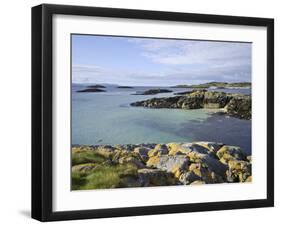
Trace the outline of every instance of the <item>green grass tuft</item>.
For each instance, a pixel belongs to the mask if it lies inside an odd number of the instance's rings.
[[[134,166],[130,164],[120,164],[116,165],[110,164],[112,165],[100,165],[88,174],[82,173],[73,172],[72,175],[72,190],[81,190],[94,189],[115,188],[124,185],[124,181],[128,178],[136,177],[137,173],[137,168]]]
[[[105,161],[106,159],[105,157],[100,154],[93,151],[83,151],[85,152],[80,152],[72,153],[72,166],[80,164],[89,163],[101,163]]]

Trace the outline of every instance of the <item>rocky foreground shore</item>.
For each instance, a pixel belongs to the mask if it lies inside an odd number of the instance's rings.
[[[195,142],[191,143],[146,144],[133,145],[97,146],[72,146],[72,190],[126,187],[139,187],[156,186],[179,185],[187,185],[240,182],[251,182],[252,178],[251,167],[251,156],[247,156],[239,147],[210,142]]]
[[[230,116],[242,119],[251,119],[251,96],[247,95],[239,94],[233,94],[229,93],[212,91],[202,90],[194,90],[191,91],[180,93],[176,96],[171,97],[155,98],[150,99],[131,103],[131,106],[141,106],[149,108],[166,108],[189,109],[198,109],[202,108],[215,109],[222,109],[224,113]]]

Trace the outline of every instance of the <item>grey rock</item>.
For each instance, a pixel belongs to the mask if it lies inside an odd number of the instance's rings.
[[[173,172],[176,170],[187,170],[189,162],[189,159],[185,156],[180,155],[170,156],[165,155],[163,156],[159,156],[159,161],[156,163],[150,164],[150,162],[147,163],[147,166],[152,167],[158,168],[159,169],[164,170],[168,172]]]

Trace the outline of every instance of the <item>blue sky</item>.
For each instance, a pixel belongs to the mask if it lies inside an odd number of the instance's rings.
[[[148,85],[167,86],[181,84],[195,84],[213,81],[223,81],[230,82],[251,81],[251,56],[252,48],[250,43],[219,42],[186,40],[139,38],[104,36],[84,35],[72,35],[72,83],[106,83],[124,85]]]

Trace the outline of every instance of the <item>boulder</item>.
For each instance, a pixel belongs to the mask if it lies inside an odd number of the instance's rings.
[[[134,152],[138,154],[142,160],[146,162],[149,158],[148,155],[148,151],[149,153],[150,149],[146,147],[138,147],[134,149]]]
[[[129,164],[127,163],[131,164],[140,169],[143,168],[145,168],[146,167],[143,162],[139,159],[138,158],[129,156],[130,157],[123,156],[125,157],[121,157],[119,160],[119,164]]]
[[[118,145],[114,146],[114,148],[119,150],[126,151],[130,151],[128,152],[133,151],[136,147],[140,147],[138,145],[132,144],[125,144],[123,145]]]
[[[251,165],[249,162],[236,160],[230,160],[228,163],[229,168],[227,172],[227,178],[228,182],[245,182],[252,174],[251,169]]]
[[[187,171],[189,163],[189,159],[185,156],[181,155],[172,156],[166,155],[162,155],[164,156],[155,156],[149,159],[146,166],[156,168],[177,174],[177,176],[179,176],[181,172]]]
[[[216,171],[218,172],[213,171],[210,167],[207,166],[203,163],[192,163],[189,168],[189,172],[192,172],[199,177],[200,177],[200,180],[202,180],[206,182],[207,183],[221,183],[224,181],[226,168],[222,169],[225,171]]]
[[[216,153],[223,145],[224,147],[224,144],[223,143],[209,142],[202,141],[200,142],[196,142],[196,144],[204,147],[208,149],[210,154],[210,152]]]
[[[225,177],[225,173],[227,169],[227,166],[226,166],[216,159],[215,158],[208,156],[210,155],[205,155],[205,156],[201,158],[201,161],[208,169],[221,177]]]
[[[72,172],[74,172],[87,173],[91,171],[97,167],[97,164],[95,163],[84,163],[86,164],[81,164],[73,166],[72,167]]]
[[[164,155],[168,154],[169,151],[167,146],[164,144],[157,144],[154,149],[153,149],[148,152],[148,156],[150,157]]]
[[[247,160],[247,156],[246,155],[242,150],[241,148],[235,146],[231,146],[225,145],[219,149],[216,154],[219,159],[222,163],[227,164],[229,160]]]
[[[152,186],[158,186],[173,185],[177,184],[177,180],[174,178],[172,174],[160,169],[150,169],[144,168],[146,169],[139,169],[138,172],[138,180],[143,187]]]
[[[192,171],[190,172],[186,172],[180,175],[179,180],[182,184],[187,185],[188,185],[197,180],[202,180],[200,179],[202,178],[197,175]]]
[[[184,155],[184,148],[183,148],[181,143],[169,143],[167,144],[168,150],[169,150],[168,155]]]
[[[182,146],[182,152],[186,153],[187,154],[193,153],[200,154],[209,154],[210,152],[210,150],[202,145],[200,145],[197,143],[183,143]]]

